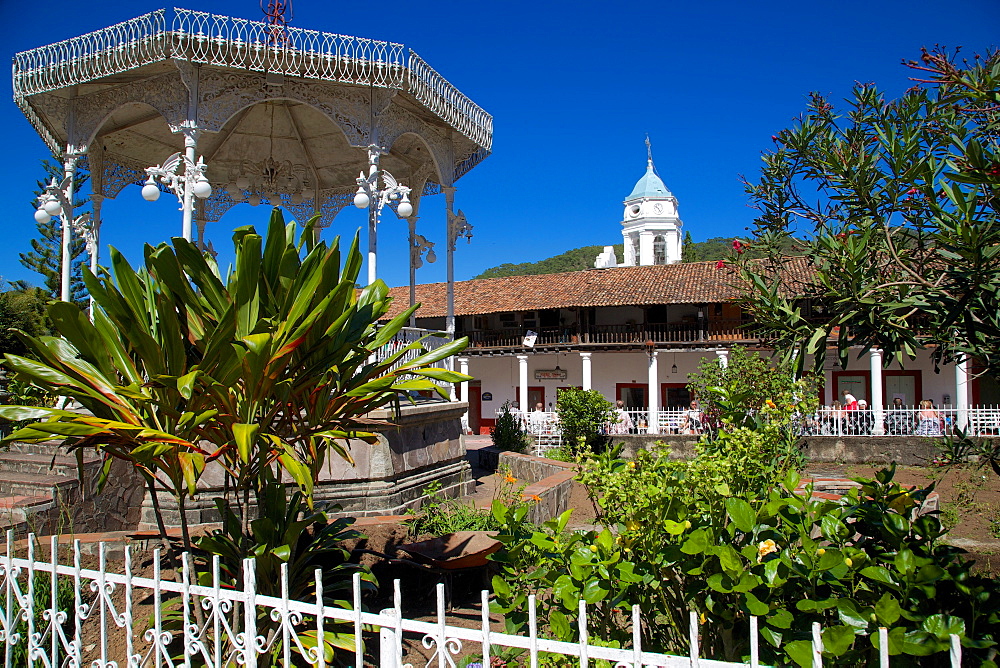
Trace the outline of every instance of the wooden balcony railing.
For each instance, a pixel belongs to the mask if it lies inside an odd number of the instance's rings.
[[[597,325],[580,330],[576,327],[559,327],[537,328],[531,330],[537,333],[536,346],[557,345],[614,345],[643,344],[648,341],[656,343],[691,343],[713,341],[743,341],[755,339],[752,324],[736,320],[707,320],[700,323],[694,322],[636,325]],[[528,329],[519,327],[489,330],[467,331],[461,333],[469,338],[470,347],[504,348],[509,347],[521,347]]]

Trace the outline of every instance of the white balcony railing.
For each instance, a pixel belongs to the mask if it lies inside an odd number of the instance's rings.
[[[956,435],[960,429],[968,436],[985,437],[1000,435],[1000,406],[976,406],[960,409],[952,406],[940,407],[925,410],[911,407],[886,407],[862,410],[847,410],[824,406],[811,415],[798,418],[799,434],[805,436],[918,436],[933,437]],[[650,429],[650,410],[630,408],[622,412],[620,421],[604,425],[605,432],[611,436],[631,434],[700,435],[710,424],[702,415],[683,408],[657,409],[655,425]],[[518,414],[527,431],[536,437],[536,455],[562,443],[558,417],[555,412],[530,411]]]

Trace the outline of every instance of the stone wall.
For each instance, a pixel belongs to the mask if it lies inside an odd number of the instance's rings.
[[[547,520],[560,515],[569,508],[574,475],[575,475],[573,464],[512,452],[502,452],[499,457],[501,466],[509,467],[511,475],[520,481],[528,483],[522,494],[525,499],[535,500],[528,514],[528,520],[539,524]]]
[[[814,462],[851,464],[872,463],[889,463],[895,461],[898,465],[915,466],[925,465],[937,455],[938,438],[913,436],[809,436],[802,439],[800,443],[808,460]],[[661,435],[626,435],[614,438],[624,444],[622,456],[627,459],[634,458],[638,450],[651,448],[653,444],[660,440],[671,447],[671,458],[688,459],[694,456],[698,436]]]
[[[468,404],[460,402],[429,402],[401,406],[398,414],[388,410],[375,411],[368,416],[391,424],[372,425],[371,430],[379,437],[374,446],[359,440],[350,441],[349,450],[354,465],[332,453],[315,487],[314,496],[317,501],[341,505],[339,514],[357,517],[400,514],[419,505],[428,484],[438,481],[443,495],[455,497],[471,493],[475,484],[467,461],[460,420]],[[220,518],[212,498],[221,495],[224,478],[220,468],[207,468],[199,485],[199,496],[187,503],[186,511],[191,525],[218,522]],[[167,527],[180,525],[180,511],[168,494],[160,493],[158,497]],[[147,495],[143,503],[142,528],[156,527],[151,501]]]

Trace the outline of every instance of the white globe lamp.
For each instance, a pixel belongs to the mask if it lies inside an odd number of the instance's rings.
[[[404,195],[404,199],[400,203],[397,208],[397,212],[398,216],[402,218],[406,218],[410,217],[413,213],[413,208],[411,204],[408,199]]]
[[[160,191],[151,176],[144,185],[141,192],[142,196],[146,201],[153,202],[157,201],[160,195]]]
[[[42,206],[45,212],[51,216],[57,216],[62,214],[62,208],[60,202],[54,198],[49,198]]]
[[[195,182],[192,189],[194,196],[200,199],[205,199],[211,196],[212,192],[212,187],[207,178],[202,174]]]

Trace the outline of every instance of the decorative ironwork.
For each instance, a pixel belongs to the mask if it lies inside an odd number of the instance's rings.
[[[211,196],[211,188],[204,174],[206,167],[203,158],[199,157],[198,162],[193,162],[180,153],[175,153],[170,156],[160,165],[145,168],[148,178],[142,192],[144,198],[151,201],[157,199],[161,190],[160,184],[164,185],[171,192],[176,195],[182,207],[184,207],[185,195],[190,189],[193,195],[203,199]],[[184,168],[183,174],[177,172],[183,164]]]
[[[488,153],[492,143],[492,116],[459,91],[416,54],[401,44],[282,26],[282,40],[274,41],[274,24],[174,8],[168,24],[167,10],[160,10],[90,33],[14,55],[13,87],[15,100],[36,127],[40,125],[28,110],[27,97],[114,75],[168,59],[311,79],[407,91],[442,120]]]
[[[492,116],[459,91],[411,49],[407,71],[407,90],[419,101],[458,131],[488,151],[492,148]]]
[[[272,44],[286,44],[288,39],[286,29],[288,22],[292,20],[294,16],[291,0],[271,0],[266,4],[261,0],[260,6],[265,16],[266,22],[272,26],[272,31],[271,36]],[[288,16],[284,16],[287,10]]]

